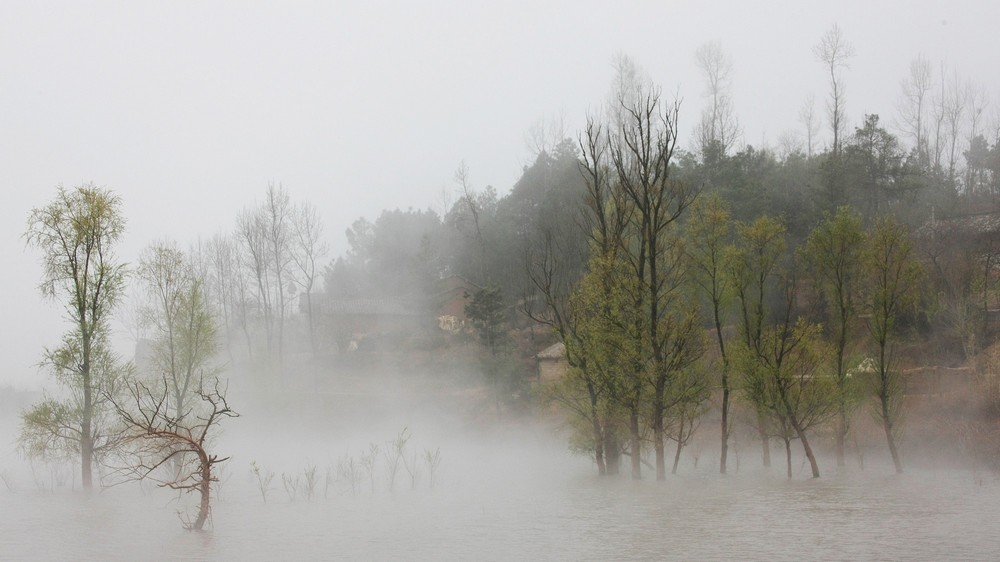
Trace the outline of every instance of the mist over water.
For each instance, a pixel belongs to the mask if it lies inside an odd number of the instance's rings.
[[[683,453],[678,473],[663,482],[598,477],[588,457],[572,454],[553,420],[510,420],[501,426],[460,408],[460,398],[430,400],[400,386],[389,392],[307,393],[290,398],[294,409],[232,385],[231,397],[244,405],[239,419],[224,429],[213,450],[232,457],[221,469],[209,533],[184,532],[177,513],[194,503],[194,497],[132,483],[89,493],[56,484],[45,468],[35,467],[46,489],[37,489],[27,464],[6,452],[0,463],[13,477],[14,491],[0,490],[0,558],[15,560],[206,560],[299,560],[322,559],[393,560],[605,560],[612,559],[879,560],[989,559],[1000,552],[1000,487],[994,474],[954,468],[914,468],[897,477],[882,450],[868,453],[863,471],[854,460],[838,474],[832,458],[821,458],[825,477],[808,480],[808,468],[797,454],[793,459],[797,478],[786,481],[780,461],[770,471],[760,468],[759,448],[752,443],[742,446],[739,472],[719,477],[715,445],[704,428],[697,468],[692,453]],[[385,458],[380,458],[373,491],[366,473],[353,493],[350,482],[335,474],[327,486],[324,473],[348,455],[357,458],[372,442],[385,449],[405,426],[411,436],[407,451],[440,448],[442,459],[431,489],[426,464],[419,471],[415,486],[401,467],[390,493]],[[312,465],[320,475],[313,499],[306,499],[302,481],[294,501],[283,488],[282,475],[300,477]],[[275,473],[265,504],[251,470],[251,461]],[[13,416],[4,417],[3,437],[8,443],[15,433]],[[371,384],[381,383],[399,374],[376,374]]]

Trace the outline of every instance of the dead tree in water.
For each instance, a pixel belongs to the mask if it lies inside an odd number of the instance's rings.
[[[151,479],[160,486],[185,492],[198,492],[200,496],[198,514],[194,521],[186,520],[184,526],[190,530],[201,531],[210,514],[210,501],[211,483],[217,480],[212,468],[230,458],[220,458],[207,450],[212,430],[226,417],[239,417],[227,404],[225,388],[220,388],[218,380],[211,390],[199,389],[200,407],[177,414],[168,402],[170,395],[165,379],[161,387],[151,388],[141,381],[128,382],[127,403],[114,402],[116,410],[127,428],[121,453],[123,462],[118,470],[119,474],[130,480]],[[198,460],[194,463],[182,462],[189,453]]]

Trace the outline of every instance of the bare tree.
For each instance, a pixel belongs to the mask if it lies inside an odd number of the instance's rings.
[[[244,209],[237,217],[237,236],[240,247],[240,259],[254,286],[254,296],[264,328],[269,359],[282,360],[284,351],[284,330],[288,308],[287,300],[292,266],[293,208],[287,193],[280,184],[269,183],[263,202],[257,206]]]
[[[940,79],[938,82],[940,89],[935,95],[932,100],[932,122],[933,132],[929,134],[929,143],[932,139],[933,144],[928,146],[929,157],[933,168],[938,171],[942,169],[942,157],[946,143],[946,138],[945,123],[948,103],[947,90],[947,84],[945,66],[943,61],[940,66]]]
[[[475,257],[479,262],[478,266],[481,283],[488,284],[489,279],[487,242],[483,232],[484,214],[485,210],[481,204],[483,197],[476,192],[472,184],[469,168],[463,159],[454,175],[454,180],[461,191],[460,199],[463,203],[473,227],[472,237],[474,238],[479,249],[479,255]],[[493,189],[488,186],[487,191]]]
[[[266,237],[266,224],[259,210],[246,208],[237,216],[237,237],[239,241],[239,262],[250,280],[247,295],[251,293],[265,330],[267,355],[271,357],[274,346],[273,319],[274,313],[269,249]],[[249,349],[253,348],[249,329],[245,325]]]
[[[785,161],[794,154],[801,154],[803,151],[803,142],[802,137],[799,132],[792,130],[786,130],[779,135],[778,140],[777,155],[780,161]]]
[[[812,157],[815,144],[815,140],[820,128],[820,121],[818,117],[815,113],[815,95],[809,94],[806,98],[799,112],[799,119],[804,128],[806,134],[807,156]]]
[[[901,84],[901,94],[897,104],[897,125],[899,129],[913,140],[915,149],[921,166],[925,166],[929,161],[929,154],[927,144],[927,129],[926,115],[928,108],[928,95],[933,85],[933,75],[930,63],[922,54],[910,62],[909,76]]]
[[[840,155],[841,141],[845,127],[845,87],[841,69],[849,67],[848,60],[856,54],[852,45],[844,38],[838,25],[834,24],[824,35],[819,42],[813,49],[815,56],[824,66],[829,75],[830,91],[827,107],[828,119],[833,137],[832,144],[832,151],[835,156]]]
[[[978,144],[984,140],[980,138],[983,134],[984,122],[987,116],[983,113],[989,106],[989,91],[980,84],[969,83],[965,86],[969,112],[968,121],[967,148],[965,152],[967,163],[964,187],[968,193],[974,194],[980,190],[981,177],[974,162],[974,156]]]
[[[246,309],[240,306],[240,301],[246,291],[240,291],[240,286],[245,284],[240,269],[232,237],[225,234],[217,233],[206,244],[207,259],[209,265],[205,283],[211,287],[209,300],[212,304],[219,319],[224,336],[224,343],[229,359],[233,360],[233,332],[237,324],[245,327],[246,319],[244,314],[240,313]]]
[[[315,285],[317,278],[321,275],[319,263],[329,254],[329,247],[322,239],[324,227],[317,208],[309,202],[304,202],[294,207],[292,223],[292,248],[291,257],[297,274],[294,278],[304,294],[310,344],[313,354],[317,353],[317,344],[315,332]]]
[[[957,168],[959,155],[959,145],[966,107],[967,99],[967,91],[959,77],[956,70],[952,76],[951,80],[946,81],[948,89],[943,93],[942,110],[942,116],[944,124],[944,139],[947,144],[944,148],[944,152],[947,158],[947,176],[950,183],[955,186],[958,176]]]
[[[126,426],[124,446],[120,452],[122,464],[116,472],[127,480],[153,480],[163,487],[190,493],[199,493],[199,506],[195,520],[185,520],[185,527],[191,530],[202,531],[211,511],[211,484],[218,479],[212,472],[215,466],[230,459],[209,453],[211,438],[224,418],[239,417],[226,401],[226,390],[216,381],[212,389],[199,388],[197,394],[201,400],[198,406],[178,416],[170,405],[171,392],[165,379],[160,386],[151,387],[140,381],[128,382],[128,400],[114,399],[115,408]],[[188,454],[192,455],[198,460],[177,470],[163,470],[168,464]]]
[[[287,291],[286,282],[288,278],[291,261],[291,237],[292,207],[289,196],[282,186],[269,183],[262,211],[269,254],[271,261],[270,265],[274,281],[275,302],[277,309],[276,343],[279,363],[283,358],[284,348],[284,330],[287,311]]]
[[[723,50],[719,42],[713,41],[701,45],[695,52],[696,63],[703,75],[704,83],[703,97],[706,98],[707,105],[703,111],[698,128],[698,139],[702,155],[711,145],[716,145],[722,154],[726,154],[735,144],[742,131],[733,106],[731,90],[732,62]]]
[[[565,121],[562,115],[549,118],[541,118],[534,122],[525,134],[525,144],[531,160],[535,159],[543,153],[552,155],[557,145],[567,138],[565,125]]]

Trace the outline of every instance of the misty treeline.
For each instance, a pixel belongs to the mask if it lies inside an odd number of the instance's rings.
[[[994,340],[990,316],[996,301],[996,222],[993,214],[1000,181],[1000,125],[980,88],[920,56],[903,70],[897,107],[851,120],[846,111],[846,83],[854,50],[835,26],[815,46],[814,53],[830,87],[824,109],[808,96],[799,114],[803,130],[782,133],[778,147],[744,145],[732,98],[731,63],[719,44],[706,44],[695,55],[705,78],[703,105],[692,132],[681,126],[683,115],[697,112],[668,99],[627,57],[617,57],[611,93],[575,139],[562,138],[558,124],[536,126],[527,139],[537,154],[508,195],[498,198],[493,188],[475,189],[464,164],[454,176],[459,198],[442,206],[443,216],[431,211],[385,211],[374,223],[361,219],[347,232],[351,250],[326,271],[326,294],[358,296],[432,293],[436,278],[455,273],[483,288],[472,300],[503,299],[507,334],[525,357],[553,342],[531,328],[547,324],[565,346],[569,374],[538,394],[561,403],[574,421],[573,445],[591,453],[601,473],[617,473],[624,457],[637,478],[647,462],[662,479],[668,469],[667,443],[675,444],[673,466],[703,419],[713,419],[721,437],[720,472],[728,469],[730,439],[739,426],[756,435],[765,464],[770,464],[770,440],[784,444],[787,473],[791,475],[791,443],[799,441],[814,477],[819,474],[816,446],[831,449],[842,467],[849,444],[859,442],[854,429],[872,417],[897,471],[903,470],[900,448],[907,373],[924,368],[971,366],[972,383],[964,392],[990,398],[963,410],[945,398],[930,413],[963,444],[996,431],[996,390],[980,394],[977,387],[997,388],[984,352]]]
[[[814,53],[830,87],[824,110],[810,96],[799,113],[803,130],[782,133],[778,147],[744,145],[732,98],[731,63],[719,44],[709,43],[695,53],[705,79],[704,103],[692,132],[681,126],[684,115],[698,112],[668,99],[628,57],[617,57],[611,93],[575,139],[563,138],[559,124],[536,126],[527,139],[537,154],[508,195],[498,198],[493,188],[475,189],[464,164],[455,175],[458,201],[445,200],[443,217],[432,211],[386,211],[373,223],[361,218],[347,231],[351,249],[326,271],[326,294],[352,297],[433,294],[436,279],[456,273],[484,290],[473,293],[470,313],[499,298],[488,341],[496,341],[499,330],[524,358],[553,342],[532,327],[546,324],[565,347],[568,375],[535,394],[560,403],[572,418],[574,446],[591,453],[601,473],[617,474],[625,457],[635,478],[647,463],[662,479],[668,469],[667,443],[674,445],[672,470],[702,420],[713,420],[721,440],[719,471],[728,471],[731,439],[740,427],[755,435],[765,464],[770,465],[770,440],[784,444],[786,473],[791,474],[791,444],[798,440],[814,477],[819,475],[816,446],[832,450],[840,467],[852,442],[863,460],[855,428],[873,419],[897,471],[903,471],[900,443],[908,371],[969,365],[972,379],[963,392],[985,398],[961,409],[962,399],[943,397],[911,425],[949,427],[932,435],[983,451],[996,430],[997,392],[987,351],[994,337],[990,316],[996,302],[996,198],[1000,191],[1000,125],[980,88],[920,56],[903,70],[898,106],[850,121],[845,95],[853,49],[835,26],[815,46]],[[530,371],[513,371],[507,377],[531,377]]]

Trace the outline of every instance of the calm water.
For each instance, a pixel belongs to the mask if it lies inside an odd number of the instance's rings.
[[[89,494],[64,486],[41,492],[26,464],[7,447],[0,452],[0,470],[13,478],[14,492],[0,485],[0,560],[725,560],[1000,560],[1000,484],[994,475],[954,469],[913,469],[898,478],[873,450],[863,472],[854,465],[847,474],[836,474],[825,461],[823,479],[810,480],[796,457],[797,479],[785,481],[782,464],[765,473],[752,453],[744,451],[739,475],[719,476],[711,458],[715,447],[705,445],[699,468],[685,455],[678,475],[663,482],[598,478],[587,459],[566,452],[565,440],[546,428],[528,426],[498,434],[480,422],[478,430],[460,430],[473,415],[464,410],[465,396],[442,409],[414,399],[375,401],[348,397],[307,411],[328,414],[253,413],[249,404],[220,438],[216,450],[233,455],[222,475],[224,482],[214,508],[214,529],[205,533],[184,532],[177,514],[193,497],[178,502],[169,491],[129,484]],[[415,490],[402,469],[390,494],[384,470],[379,471],[374,495],[366,478],[357,496],[343,480],[324,488],[324,472],[346,454],[356,457],[369,443],[390,441],[404,425],[410,426],[410,452],[440,447],[442,458],[435,488],[429,488],[426,466]],[[313,464],[321,475],[316,498],[290,500],[282,487],[281,473],[298,474]],[[276,473],[265,505],[249,468],[253,460]],[[10,443],[16,434],[15,417],[0,423],[0,441]],[[53,481],[45,470],[38,470],[42,483]]]
[[[205,560],[296,560],[329,559],[390,560],[606,560],[610,559],[747,560],[1000,560],[1000,487],[992,477],[978,481],[971,472],[914,470],[898,478],[882,467],[822,479],[785,481],[779,474],[745,473],[725,478],[687,466],[687,473],[663,483],[597,479],[583,459],[534,442],[520,450],[507,440],[499,450],[481,445],[452,450],[443,462],[437,487],[429,489],[425,478],[414,491],[403,473],[393,494],[381,478],[374,496],[367,487],[354,497],[343,483],[328,489],[327,498],[288,500],[277,475],[267,504],[262,503],[245,461],[235,460],[214,511],[214,531],[199,534],[182,531],[176,512],[181,507],[165,490],[142,493],[135,487],[119,487],[92,495],[60,489],[48,493],[25,487],[14,493],[0,491],[0,558],[7,560]]]

